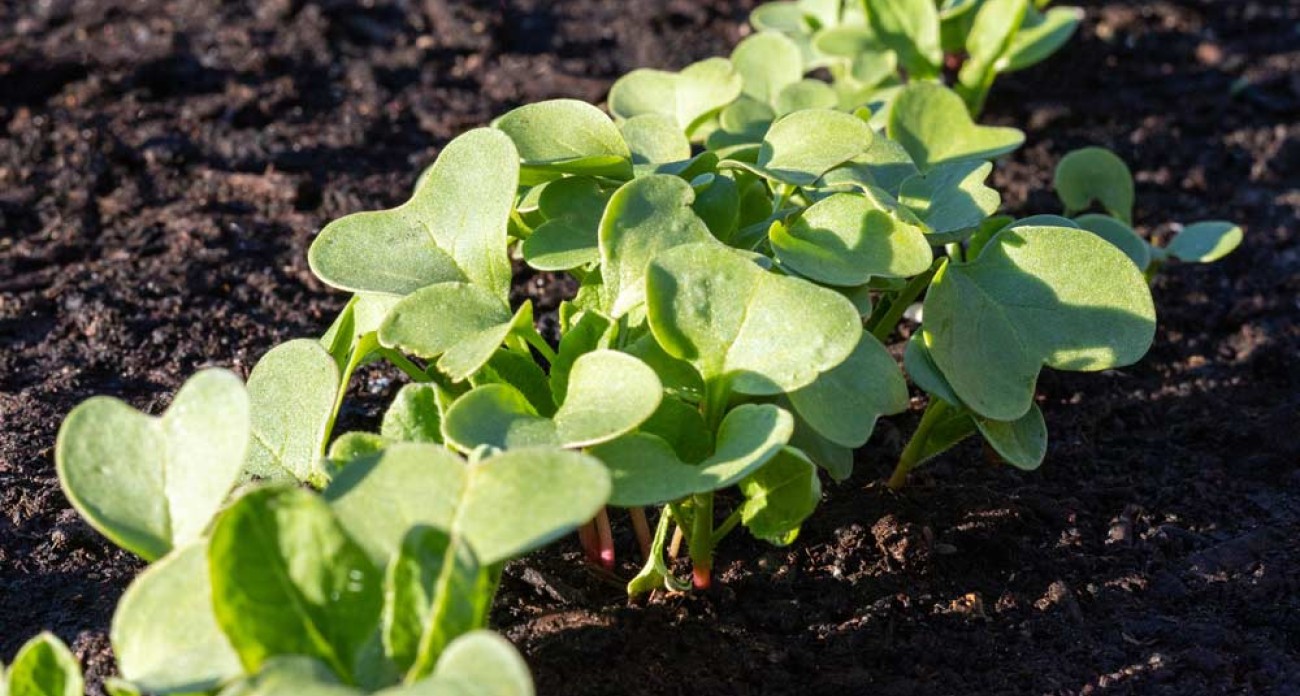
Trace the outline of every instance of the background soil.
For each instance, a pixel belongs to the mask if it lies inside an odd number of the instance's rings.
[[[1095,143],[1116,149],[1138,173],[1138,221],[1146,234],[1163,238],[1171,223],[1226,217],[1246,226],[1246,245],[1222,264],[1171,267],[1155,285],[1162,327],[1151,355],[1139,366],[1098,375],[1045,374],[1040,398],[1053,434],[1047,464],[1031,474],[988,464],[972,442],[919,473],[900,496],[879,486],[916,415],[881,424],[852,481],[828,487],[825,503],[793,547],[776,550],[737,536],[722,547],[716,591],[628,605],[620,582],[582,567],[570,542],[510,566],[495,622],[527,655],[542,694],[1300,693],[1300,245],[1300,2],[1227,1],[1094,2],[1079,36],[1049,63],[999,82],[985,120],[1027,129],[1028,145],[998,168],[1005,209],[1018,214],[1058,211],[1048,186],[1056,159],[1072,148]],[[561,95],[599,101],[615,76],[639,66],[675,67],[729,50],[742,35],[750,0],[508,0],[474,3],[433,0],[279,0],[215,3],[85,0],[0,2],[0,659],[8,660],[26,637],[47,627],[72,644],[92,676],[92,694],[111,666],[106,631],[115,601],[140,564],[105,543],[69,509],[54,478],[51,451],[59,420],[78,400],[109,393],[156,413],[188,374],[209,363],[245,371],[276,341],[322,332],[343,298],[310,278],[305,250],[322,223],[348,212],[394,205],[446,140],[520,103]],[[346,418],[364,422],[377,398],[393,390],[391,374],[365,372]],[[553,307],[557,286],[535,277],[516,289]]]

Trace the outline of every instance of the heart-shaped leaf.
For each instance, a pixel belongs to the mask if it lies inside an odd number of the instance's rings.
[[[296,488],[269,487],[249,492],[223,513],[214,526],[207,550],[215,617],[247,671],[254,674],[272,657],[296,655],[319,659],[344,680],[352,681],[359,657],[377,628],[383,600],[382,574],[335,518],[326,502],[315,494]]]
[[[262,357],[249,375],[247,388],[251,409],[251,439],[246,462],[247,473],[274,481],[316,481],[322,475],[320,464],[324,444],[335,415],[335,407],[341,381],[340,368],[332,356],[314,339],[297,339],[276,346]]]
[[[308,256],[312,271],[327,284],[349,291],[406,295],[430,284],[451,281],[473,282],[505,301],[511,284],[511,268],[507,253],[507,228],[519,179],[519,154],[509,137],[497,130],[480,128],[457,137],[444,148],[434,165],[421,177],[411,199],[394,209],[352,214],[328,224],[313,243]]]
[[[477,388],[457,400],[448,411],[444,426],[446,440],[462,451],[470,452],[483,445],[504,449],[541,445],[578,448],[610,440],[636,428],[657,410],[664,390],[653,370],[632,355],[608,350],[597,350],[583,355],[574,362],[568,381],[565,399],[552,419],[539,416],[531,404],[513,387],[497,384]]]
[[[407,530],[416,525],[433,526],[466,539],[484,565],[493,565],[535,549],[591,520],[610,495],[609,473],[598,460],[580,453],[552,448],[529,448],[510,450],[470,465],[445,449],[433,445],[406,443],[391,446],[378,457],[356,461],[341,472],[324,492],[342,523],[378,563],[386,563],[396,553]]]
[[[380,433],[387,440],[398,442],[421,442],[442,443],[441,419],[450,397],[442,392],[441,386],[431,383],[404,384],[383,416]]]
[[[865,152],[844,165],[827,172],[817,184],[818,188],[838,190],[865,190],[875,187],[895,197],[899,195],[902,183],[919,173],[909,154],[901,145],[887,138],[877,136]]]
[[[973,417],[975,424],[985,439],[1006,462],[1022,470],[1035,470],[1040,466],[1046,455],[1048,434],[1043,415],[1036,403],[1023,416],[1012,421],[997,421],[977,416]]]
[[[610,196],[594,178],[574,176],[554,181],[545,186],[539,200],[539,210],[546,218],[522,244],[521,250],[529,265],[539,270],[566,270],[598,261],[598,233],[600,221]]]
[[[94,397],[77,406],[62,423],[56,445],[55,458],[60,482],[69,501],[92,526],[118,545],[150,561],[201,536],[236,481],[242,469],[249,438],[249,399],[238,378],[226,370],[210,369],[199,372],[184,385],[165,414],[160,419],[143,415],[119,400],[108,397]]]
[[[977,111],[996,71],[995,66],[999,59],[1007,52],[1025,17],[1030,4],[1029,0],[984,0],[975,15],[965,41],[965,49],[968,56],[959,73],[959,80],[963,88],[974,89],[980,101],[974,102]]]
[[[1059,162],[1054,174],[1054,186],[1069,215],[1084,211],[1095,201],[1111,214],[1127,224],[1131,224],[1134,198],[1134,181],[1126,163],[1111,151],[1097,147],[1089,147],[1070,152]]]
[[[619,127],[632,153],[633,165],[649,165],[687,160],[691,158],[691,144],[674,118],[665,114],[647,113],[627,119]]]
[[[741,521],[754,536],[778,546],[785,546],[796,541],[801,523],[810,516],[820,501],[821,489],[816,466],[798,450],[788,447],[781,449],[774,457],[755,472],[739,482],[738,486],[745,499],[741,509]]]
[[[823,81],[810,79],[804,79],[787,86],[778,94],[774,105],[775,111],[778,116],[809,109],[835,109],[838,105],[839,100],[835,90]]]
[[[700,123],[740,96],[742,88],[742,78],[726,58],[711,58],[690,65],[678,73],[647,69],[634,70],[616,81],[610,91],[608,101],[611,112],[624,120],[640,115],[654,113],[673,118],[682,132],[692,135]]]
[[[25,643],[19,650],[6,675],[0,675],[6,678],[8,696],[82,696],[84,683],[79,663],[63,642],[52,633],[43,632]]]
[[[938,76],[943,56],[940,44],[940,27],[937,9],[933,0],[866,0],[867,14],[872,28],[881,41],[896,53],[911,77],[922,79]]]
[[[399,349],[426,359],[438,359],[437,368],[454,381],[462,381],[480,369],[514,330],[532,326],[531,304],[527,302],[513,315],[504,302],[479,286],[465,283],[439,283],[410,294],[394,307],[380,328],[379,339],[384,346]]]
[[[708,383],[725,378],[736,392],[758,395],[768,395],[800,389],[847,358],[860,339],[860,318],[853,304],[843,296],[802,279],[770,273],[734,251],[719,245],[686,245],[661,253],[651,264],[647,279],[648,317],[655,338],[668,354],[692,363]]]
[[[621,317],[645,301],[645,278],[647,266],[658,253],[678,245],[702,242],[716,242],[705,224],[691,207],[695,199],[695,193],[689,184],[678,177],[667,175],[651,175],[631,181],[618,189],[608,203],[600,227],[599,243],[605,304],[612,318]]]
[[[942,234],[976,227],[986,218],[996,212],[1001,202],[999,193],[983,183],[992,170],[992,162],[966,161],[938,165],[923,175],[912,176],[901,184],[899,202],[911,210],[935,233]]]
[[[775,32],[759,32],[741,41],[731,53],[731,62],[742,79],[744,95],[763,103],[774,106],[778,97],[785,88],[800,81],[803,75],[803,59],[799,46],[783,34]]]
[[[789,114],[776,120],[764,137],[754,165],[734,160],[726,162],[728,166],[745,168],[768,179],[799,186],[811,186],[828,171],[863,154],[871,144],[875,134],[868,124],[855,116],[837,111],[821,109],[813,109]]]
[[[948,263],[937,273],[927,294],[922,331],[933,360],[963,402],[980,415],[1001,421],[1017,420],[1030,409],[1038,373],[1043,365],[1063,370],[1094,371],[1133,363],[1145,353],[1154,337],[1155,317],[1150,291],[1141,273],[1122,251],[1088,232],[1068,228],[1032,227],[1005,230],[994,237],[976,260],[962,264]]]
[[[872,199],[860,194],[841,193],[822,199],[808,208],[787,227],[779,223],[774,224],[769,234],[773,250],[782,263],[801,275],[818,282],[840,286],[861,286],[875,277],[906,277],[925,272],[933,261],[931,246],[921,229],[901,219]]]
[[[719,426],[714,454],[697,465],[682,462],[670,444],[658,436],[647,433],[634,433],[591,448],[590,452],[608,466],[613,486],[609,499],[611,505],[630,507],[658,504],[678,500],[693,494],[719,490],[734,485],[773,458],[789,440],[794,428],[793,416],[772,404],[744,404],[730,411]]]
[[[506,384],[518,390],[541,415],[550,416],[556,412],[556,405],[549,378],[532,356],[506,349],[499,349],[482,369],[471,378],[470,383],[474,388],[488,384]],[[444,403],[444,411],[449,408],[454,397],[449,392]]]
[[[1145,270],[1151,261],[1151,246],[1130,227],[1118,219],[1106,215],[1094,214],[1087,214],[1075,218],[1074,222],[1080,227],[1104,239],[1123,251],[1141,269]]]
[[[1182,261],[1208,263],[1219,260],[1237,248],[1243,239],[1242,229],[1233,223],[1224,221],[1204,221],[1185,226],[1165,248],[1166,252]]]
[[[867,442],[879,416],[899,413],[906,410],[909,402],[906,382],[893,357],[870,333],[864,331],[856,347],[844,362],[821,375],[809,385],[789,394],[789,399],[799,416],[821,435],[835,444],[857,449]]]
[[[973,122],[961,97],[945,87],[931,83],[914,82],[909,84],[895,99],[888,122],[888,137],[904,147],[922,173],[941,163],[968,159],[989,160],[1017,149],[1024,142],[1024,134],[1016,128],[979,126]]]
[[[218,624],[214,614],[205,542],[194,542],[173,552],[148,568],[134,580],[123,595],[113,616],[111,638],[120,674],[136,688],[147,693],[185,693],[207,691],[243,673],[243,666]]]
[[[596,107],[582,101],[570,99],[556,99],[527,105],[514,109],[495,121],[494,126],[508,135],[514,143],[525,168],[550,172],[561,172],[626,179],[631,177],[631,153],[618,128],[611,119]]]
[[[416,526],[407,533],[397,554],[389,565],[386,576],[383,618],[383,640],[386,653],[406,675],[408,683],[431,674],[439,657],[456,637],[484,626],[494,588],[488,569],[481,565],[476,555],[464,540],[432,527]]]

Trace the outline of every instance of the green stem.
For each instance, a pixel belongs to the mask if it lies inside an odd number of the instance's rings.
[[[901,454],[898,462],[888,482],[888,486],[893,490],[898,490],[905,484],[908,474],[921,460],[927,440],[933,428],[949,407],[942,399],[932,397],[929,402],[917,429]]]
[[[548,364],[553,365],[558,361],[558,357],[555,351],[535,329],[522,332],[523,339],[541,354],[543,358],[547,360]]]
[[[868,325],[874,337],[883,344],[890,337],[899,321],[907,309],[920,295],[928,286],[936,271],[938,264],[934,264],[929,270],[911,279],[908,283],[891,302],[883,315],[873,323],[870,319]]]
[[[422,383],[432,381],[428,374],[404,355],[395,350],[389,349],[385,349],[381,351],[383,357],[414,381]]]
[[[738,506],[717,528],[713,534],[711,543],[715,547],[738,525],[742,518],[742,508]]]
[[[688,543],[693,569],[693,583],[696,589],[708,589],[711,584],[711,575],[714,527],[713,522],[713,510],[714,496],[713,492],[694,495],[693,523]]]

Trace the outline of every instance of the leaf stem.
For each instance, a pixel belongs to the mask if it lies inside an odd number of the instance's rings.
[[[650,560],[652,544],[651,534],[644,507],[634,507],[629,510],[629,515],[642,553],[643,559]]]
[[[907,309],[928,286],[938,267],[938,262],[923,273],[912,278],[908,283],[891,302],[883,315],[873,322],[869,320],[868,327],[874,337],[882,343],[888,340]]]
[[[415,382],[420,383],[428,382],[432,381],[428,374],[404,355],[398,351],[391,349],[383,349],[381,353],[383,357],[409,377]]]
[[[737,507],[717,528],[712,537],[712,544],[715,547],[738,525],[742,518],[742,513],[743,507]]]
[[[535,329],[523,332],[522,336],[527,343],[539,352],[543,358],[547,360],[548,364],[553,365],[558,361],[558,357],[555,351]]]
[[[607,569],[612,569],[615,564],[615,552],[611,525],[608,513],[608,508],[602,508],[596,515],[595,521],[598,543],[598,555],[600,564]]]
[[[692,528],[688,545],[693,568],[693,584],[696,589],[705,590],[711,586],[711,577],[714,525],[713,514],[714,492],[707,492],[693,496],[694,503]]]
[[[895,468],[888,482],[889,489],[898,490],[904,485],[911,470],[921,461],[926,442],[935,425],[949,408],[943,400],[933,396],[927,405],[917,429],[902,452]]]

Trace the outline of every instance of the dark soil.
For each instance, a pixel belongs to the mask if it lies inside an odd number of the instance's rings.
[[[899,496],[880,486],[916,415],[882,423],[851,482],[829,486],[824,505],[791,548],[775,549],[735,536],[721,550],[715,591],[629,604],[616,580],[582,567],[571,542],[510,566],[496,614],[498,626],[527,654],[542,694],[603,694],[1300,693],[1300,45],[1300,1],[1092,2],[1082,34],[1049,63],[999,82],[985,119],[1027,129],[1028,145],[1002,165],[997,179],[1011,213],[1057,212],[1048,186],[1055,161],[1069,149],[1094,143],[1115,149],[1135,167],[1142,232],[1164,238],[1172,223],[1226,217],[1246,226],[1245,246],[1222,264],[1170,267],[1155,286],[1162,326],[1152,354],[1139,366],[1096,375],[1046,374],[1040,388],[1053,439],[1045,467],[1031,474],[987,463],[977,443],[967,443],[920,473]],[[69,509],[53,475],[52,446],[61,416],[91,394],[114,394],[155,413],[190,372],[210,363],[246,370],[278,340],[321,333],[343,300],[310,277],[304,255],[315,230],[337,215],[398,203],[443,142],[519,103],[562,95],[600,101],[611,79],[637,66],[675,67],[728,50],[740,37],[751,0],[567,1],[315,0],[209,3],[41,0],[0,3],[0,656],[7,661],[25,638],[46,627],[72,643],[97,685],[111,668],[106,631],[116,599],[141,564],[103,541]],[[387,392],[391,375],[372,370],[358,382],[357,395]],[[554,287],[536,278],[517,289],[554,305]]]

